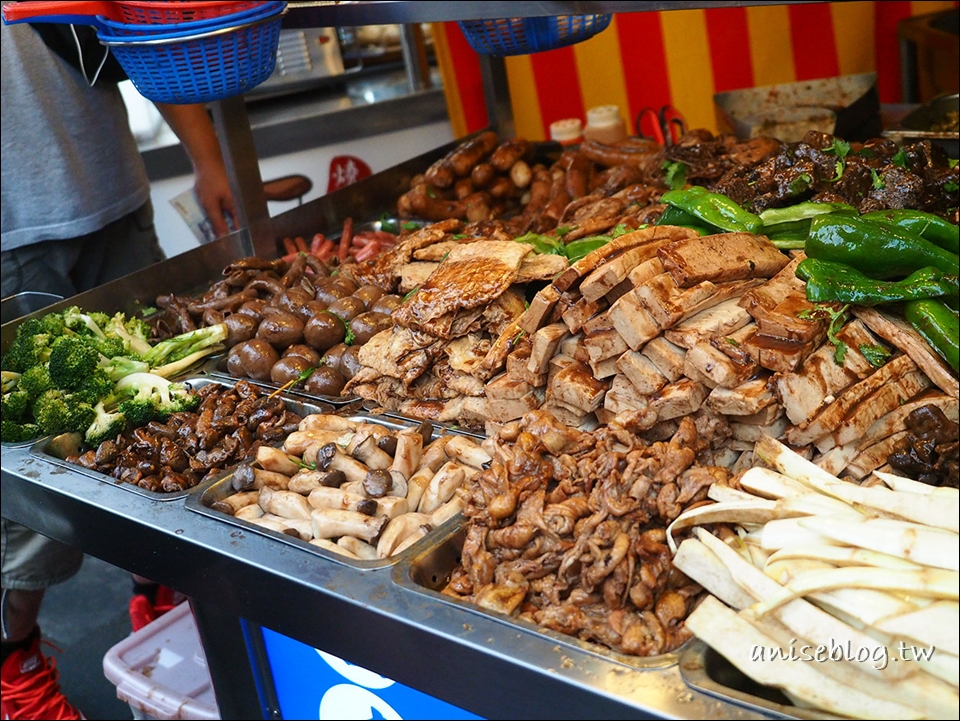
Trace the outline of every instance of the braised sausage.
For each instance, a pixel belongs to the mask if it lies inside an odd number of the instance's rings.
[[[494,151],[491,156],[489,161],[493,168],[501,172],[507,172],[513,165],[517,161],[528,157],[532,150],[532,145],[529,140],[522,138],[512,138],[501,143]]]
[[[495,150],[499,142],[499,137],[495,131],[489,130],[481,133],[475,137],[462,143],[450,153],[448,164],[458,178],[468,175],[476,164],[480,162]]]

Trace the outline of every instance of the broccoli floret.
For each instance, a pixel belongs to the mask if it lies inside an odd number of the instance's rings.
[[[72,394],[56,389],[52,389],[44,393],[33,402],[32,411],[36,423],[44,433],[54,434],[66,432],[84,432],[94,420],[96,414],[92,405],[84,402]]]
[[[80,386],[84,380],[93,374],[101,360],[100,352],[80,338],[72,336],[62,336],[54,342],[49,359],[49,373],[55,387],[63,389],[74,389]]]
[[[153,420],[166,420],[172,413],[195,410],[200,404],[200,396],[189,390],[184,384],[172,382],[154,373],[134,373],[123,378],[116,385],[115,394],[123,399],[119,405],[119,410],[124,413],[131,424],[140,425]]]
[[[28,369],[21,375],[17,385],[18,390],[25,392],[32,401],[46,391],[54,387],[49,371],[46,365],[37,365]]]
[[[21,373],[34,366],[46,363],[51,353],[52,344],[57,339],[48,333],[18,334],[2,358],[2,369]]]
[[[136,317],[128,319],[120,312],[111,317],[104,329],[108,337],[116,337],[123,341],[125,349],[122,355],[133,356],[141,356],[151,349],[149,341],[151,333],[150,326],[144,321]],[[111,356],[120,354],[106,354]]]
[[[41,430],[37,425],[29,423],[20,423],[3,418],[1,423],[0,435],[2,435],[2,442],[9,443],[19,443],[31,440],[41,435]]]
[[[45,315],[40,318],[44,331],[54,337],[58,337],[66,332],[66,327],[61,313],[53,312]]]
[[[105,338],[105,334],[98,320],[104,322],[109,322],[109,317],[102,313],[84,313],[78,306],[72,306],[62,311],[62,316],[65,326],[69,329],[81,335],[92,335],[101,339]]]
[[[16,390],[21,374],[18,372],[4,370],[0,372],[0,387],[2,387],[2,392],[5,393]]]
[[[109,402],[116,382],[101,368],[97,368],[89,377],[84,380],[74,392],[77,397],[85,402],[94,405],[101,401]]]
[[[163,369],[162,376],[170,377],[202,357],[222,349],[228,334],[227,324],[221,323],[184,333],[159,342],[143,355],[143,360],[149,364],[154,372]],[[179,363],[188,363],[183,366],[174,370],[174,366]]]
[[[95,418],[85,432],[85,442],[92,447],[98,447],[103,441],[114,438],[123,432],[128,421],[122,412],[108,412],[101,401],[94,406]]]
[[[134,373],[149,372],[150,368],[147,363],[133,358],[122,356],[118,356],[101,361],[100,369],[104,371],[110,379],[115,382],[130,374]]]
[[[118,411],[122,413],[132,427],[141,427],[152,421],[160,419],[156,402],[152,397],[140,398],[134,397],[121,402],[118,406]]]
[[[24,391],[20,390],[16,390],[11,392],[3,394],[0,409],[0,415],[4,421],[9,421],[17,423],[21,422],[28,411],[31,399],[30,395]]]
[[[107,336],[106,338],[97,340],[91,343],[98,351],[99,353],[107,358],[113,358],[119,356],[128,356],[130,353],[124,340],[117,336]]]

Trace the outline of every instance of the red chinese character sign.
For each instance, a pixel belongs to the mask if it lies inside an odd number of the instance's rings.
[[[341,188],[372,175],[372,169],[362,160],[354,156],[347,155],[336,156],[331,160],[327,193]]]

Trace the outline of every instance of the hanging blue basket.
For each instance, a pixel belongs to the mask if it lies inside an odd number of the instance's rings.
[[[467,21],[458,22],[469,44],[480,54],[499,56],[521,55],[550,50],[571,45],[587,39],[604,30],[611,22],[612,14],[596,14],[547,17],[517,18]]]
[[[268,4],[262,12],[239,21],[233,16],[216,25],[205,25],[201,31],[176,32],[135,36],[122,36],[103,31],[97,34],[101,43],[108,46],[138,91],[151,101],[175,104],[206,103],[245,93],[269,78],[275,67],[282,17],[286,10],[286,3]]]

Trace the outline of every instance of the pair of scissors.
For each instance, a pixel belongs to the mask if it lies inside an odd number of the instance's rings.
[[[652,139],[661,145],[667,146],[674,145],[686,132],[686,123],[682,114],[671,105],[664,105],[657,110],[651,107],[645,107],[636,118],[635,128],[637,136]]]

